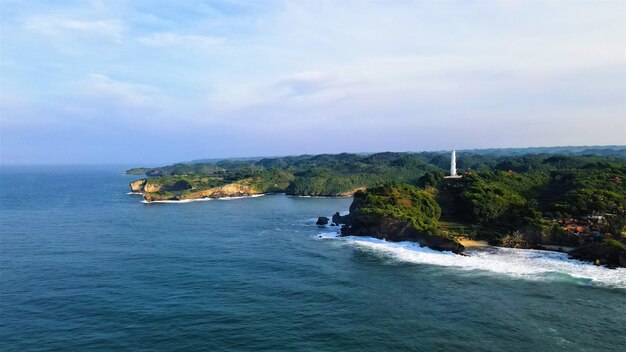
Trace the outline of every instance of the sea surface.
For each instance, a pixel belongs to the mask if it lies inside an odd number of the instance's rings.
[[[141,196],[128,194],[128,183],[138,177],[122,175],[125,166],[77,167],[4,167],[0,172],[0,351],[573,351],[626,351],[626,271],[605,269],[567,259],[562,253],[492,248],[470,251],[468,257],[431,251],[409,243],[389,243],[369,238],[336,238],[333,227],[314,227],[315,217],[347,210],[351,199],[298,198],[281,195],[172,204],[143,204]]]

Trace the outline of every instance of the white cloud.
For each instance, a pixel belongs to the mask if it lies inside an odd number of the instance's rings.
[[[129,108],[155,108],[162,100],[162,95],[158,89],[147,85],[126,82],[115,80],[105,75],[99,74],[90,74],[76,84],[77,92],[81,95],[97,99],[102,103],[109,105],[116,104]]]
[[[49,36],[60,36],[67,33],[91,35],[108,38],[116,40],[120,39],[125,31],[125,27],[122,21],[113,19],[101,20],[79,20],[59,17],[39,16],[32,16],[25,19],[25,27],[30,30],[36,32]]]
[[[384,149],[397,148],[395,133],[400,130],[412,144],[421,131],[433,140],[470,139],[468,131],[481,130],[468,146],[487,146],[501,135],[500,145],[515,143],[560,144],[564,135],[575,143],[624,143],[624,81],[626,77],[626,25],[623,19],[625,1],[462,1],[280,1],[225,5],[203,2],[75,2],[51,6],[50,2],[10,2],[0,16],[3,21],[1,73],[4,93],[25,97],[26,104],[0,100],[0,106],[21,119],[27,115],[34,121],[55,113],[58,119],[72,120],[72,116],[94,115],[107,122],[150,119],[149,130],[165,125],[172,136],[171,126],[182,126],[189,131],[214,131],[214,125],[230,125],[234,131],[242,128],[280,130],[282,138],[316,126],[348,125],[358,130],[363,142],[357,145],[342,139],[351,150],[372,150],[371,141],[376,139]],[[296,140],[291,150],[318,148],[319,143]],[[257,142],[262,143],[268,134],[260,133]],[[576,126],[565,133],[559,126]],[[26,107],[40,105],[34,113]]]
[[[160,33],[155,33],[149,36],[144,36],[137,39],[138,42],[146,46],[153,47],[181,47],[193,49],[205,49],[221,43],[225,40],[219,37],[200,35],[190,35],[165,32]]]

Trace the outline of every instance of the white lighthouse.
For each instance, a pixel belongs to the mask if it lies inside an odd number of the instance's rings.
[[[463,177],[457,174],[456,163],[456,151],[453,149],[451,153],[450,175],[451,176],[447,176],[444,178],[450,178],[455,179]]]
[[[451,177],[457,176],[456,163],[456,151],[453,149],[451,153],[451,157],[450,172],[450,176],[453,176]]]

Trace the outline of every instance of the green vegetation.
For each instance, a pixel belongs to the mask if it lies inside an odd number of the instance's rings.
[[[398,153],[315,155],[305,155],[262,159],[258,158],[177,164],[155,168],[138,168],[127,170],[129,174],[145,173],[147,177],[142,192],[153,199],[186,199],[214,194],[225,197],[230,192],[245,194],[285,192],[294,195],[323,196],[340,196],[355,195],[354,209],[361,220],[374,222],[377,217],[410,223],[415,230],[439,238],[458,235],[487,240],[514,247],[535,247],[545,244],[577,246],[590,239],[598,245],[621,250],[625,249],[623,233],[626,229],[626,147],[560,147],[498,150],[459,151],[457,165],[462,178],[446,179],[451,157],[447,152]],[[379,231],[381,226],[393,226],[392,221],[370,228],[369,234]],[[216,193],[216,188],[233,184],[239,186],[222,188]],[[409,238],[407,232],[396,230],[403,234],[400,238]]]
[[[125,173],[128,175],[143,175],[147,173],[150,169],[151,168],[132,168],[128,170],[127,169]]]
[[[620,251],[626,253],[626,245],[623,243],[613,239],[607,239],[603,241],[605,242],[604,243],[610,247],[612,247],[619,250]]]
[[[338,196],[351,195],[358,189],[369,188],[385,183],[404,183],[424,189],[431,189],[442,210],[442,220],[459,224],[453,231],[462,231],[477,238],[498,239],[517,230],[541,232],[543,238],[559,238],[558,231],[552,229],[552,219],[575,217],[581,218],[591,214],[603,215],[602,231],[620,235],[626,224],[626,179],[626,147],[568,147],[459,151],[457,165],[463,179],[445,179],[450,160],[449,152],[398,153],[315,155],[305,155],[262,159],[258,158],[175,164],[151,169],[143,168],[129,169],[127,173],[136,174],[142,171],[148,176],[144,192],[177,196],[243,181],[258,193],[281,192],[296,195],[325,196]]]
[[[128,174],[146,173],[147,178],[133,183],[132,190],[141,190],[148,201],[168,199],[176,200],[283,192],[294,195],[325,196],[345,196],[354,194],[350,215],[337,219],[343,221],[342,235],[372,236],[392,241],[414,241],[434,249],[461,253],[464,249],[457,237],[464,236],[505,246],[521,248],[546,248],[550,245],[576,248],[569,254],[575,258],[613,267],[626,265],[626,147],[562,147],[458,152],[457,166],[462,178],[445,178],[451,159],[448,152],[311,155],[270,158],[259,158],[176,164],[157,168],[139,168],[127,170]]]
[[[464,224],[463,230],[472,237],[489,240],[510,240],[524,237],[524,241],[530,246],[539,244],[578,245],[579,239],[555,224],[555,219],[576,218],[588,234],[595,232],[602,234],[609,233],[619,238],[626,227],[626,174],[625,160],[593,157],[551,156],[538,160],[538,156],[525,156],[507,161],[507,167],[513,167],[519,170],[532,170],[519,172],[494,170],[467,173],[462,179],[444,179],[437,183],[437,199],[444,209],[443,220]],[[431,184],[430,179],[440,179],[435,175],[422,177],[426,184]]]
[[[354,196],[357,206],[353,215],[351,212],[351,216],[365,216],[384,217],[409,222],[416,230],[427,233],[436,234],[437,230],[438,221],[441,214],[441,209],[433,196],[426,191],[409,185],[403,185],[385,184],[370,188],[365,191],[357,191]]]
[[[200,175],[193,175],[185,176],[177,175],[175,176],[165,176],[148,178],[146,183],[147,187],[158,188],[160,193],[171,192],[180,192],[193,189],[197,190],[206,189],[224,184],[223,178]]]
[[[345,154],[334,155],[325,154],[313,156],[309,155],[255,160],[227,160],[214,163],[178,164],[146,170],[146,174],[151,182],[169,183],[168,179],[174,177],[187,179],[194,190],[202,190],[208,187],[215,187],[245,179],[252,179],[252,186],[260,192],[283,192],[295,195],[324,196],[333,196],[352,195],[356,189],[367,187],[383,182],[401,182],[416,184],[418,179],[428,172],[440,170],[437,166],[429,162],[430,154],[400,153],[381,153],[369,155]],[[203,178],[208,178],[213,181],[209,184],[198,181]],[[163,181],[151,181],[154,179]]]

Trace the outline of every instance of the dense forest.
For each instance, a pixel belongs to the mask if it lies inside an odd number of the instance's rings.
[[[309,155],[243,160],[224,160],[212,162],[181,163],[162,167],[129,169],[126,173],[148,175],[146,184],[153,184],[155,192],[174,196],[178,193],[198,191],[245,180],[260,193],[283,192],[293,195],[312,196],[331,196],[352,195],[356,190],[387,182],[406,183],[424,188],[435,185],[447,174],[450,163],[450,154],[445,152],[400,153],[386,152],[366,155],[362,154]],[[579,191],[567,194],[567,199],[552,199],[561,203],[557,209],[540,209],[554,211],[560,210],[566,214],[577,214],[591,208],[583,191],[606,186],[604,174],[621,177],[626,158],[626,147],[620,149],[608,148],[584,149],[588,152],[553,154],[521,154],[517,148],[509,155],[489,150],[482,152],[459,152],[457,162],[459,172],[468,174],[467,179],[475,180],[472,185],[479,188],[481,182],[494,183],[494,191],[509,189],[527,198],[535,191],[547,196],[537,184],[549,182],[551,193],[563,193],[575,186]],[[610,183],[605,193],[599,194],[592,192],[591,197],[595,199],[594,210],[607,205],[602,199],[617,201],[620,189],[619,185]],[[503,178],[497,171],[514,172],[516,177]],[[532,196],[533,201],[545,203],[550,200],[542,200],[537,196]]]

